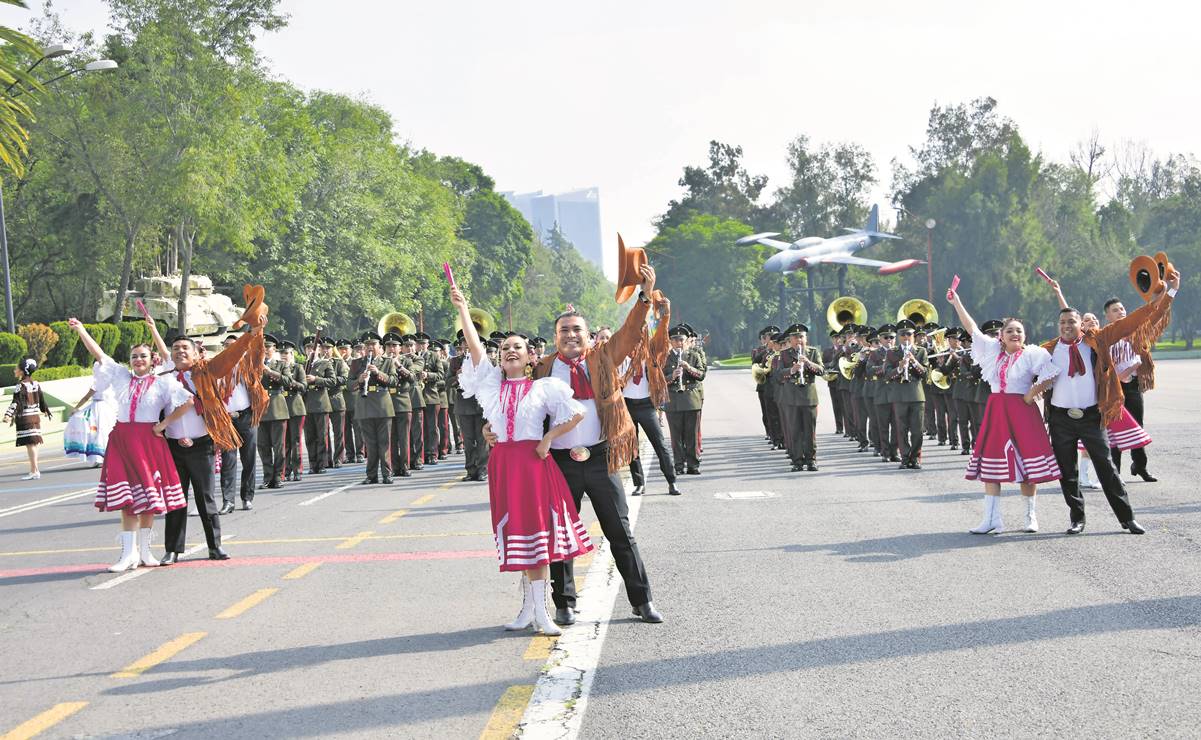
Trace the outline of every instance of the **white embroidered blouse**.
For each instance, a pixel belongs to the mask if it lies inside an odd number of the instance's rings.
[[[549,415],[551,426],[561,424],[584,412],[584,406],[574,399],[569,385],[556,378],[506,380],[501,369],[489,363],[477,368],[470,356],[466,355],[459,380],[464,397],[475,397],[479,403],[484,415],[501,442],[541,440],[544,434],[544,421]]]
[[[94,387],[98,395],[111,389],[116,406],[118,422],[131,422],[130,410],[136,396],[136,411],[132,421],[146,423],[158,423],[161,414],[168,414],[185,403],[191,403],[191,394],[171,375],[155,375],[153,371],[149,374],[140,378],[135,377],[131,370],[107,357],[94,365]]]
[[[973,360],[980,366],[983,380],[989,383],[992,392],[1024,395],[1034,384],[1058,376],[1061,370],[1052,363],[1050,352],[1037,345],[1025,345],[1018,354],[1006,356],[999,339],[987,336],[977,329],[973,334],[971,352]],[[1001,385],[1001,367],[1007,363],[1004,391]]]

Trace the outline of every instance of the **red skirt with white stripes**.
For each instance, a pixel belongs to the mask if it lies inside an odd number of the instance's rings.
[[[188,505],[166,440],[153,434],[153,424],[146,422],[117,422],[109,438],[94,506],[101,511],[129,510],[134,515],[148,513],[162,514]]]
[[[1061,476],[1043,420],[1036,405],[1026,405],[1021,394],[992,393],[988,399],[979,431],[965,475],[965,479],[999,483],[1014,482],[1035,484],[1058,480]]]
[[[1138,423],[1125,407],[1122,407],[1119,418],[1102,430],[1108,447],[1126,451],[1146,446],[1152,442],[1152,438]],[[1078,442],[1078,449],[1085,450],[1084,446]]]
[[[580,519],[568,486],[553,458],[542,459],[537,455],[537,440],[500,442],[492,449],[488,463],[488,474],[492,521],[501,571],[518,571],[535,568],[545,564],[573,559],[593,549],[588,533]]]

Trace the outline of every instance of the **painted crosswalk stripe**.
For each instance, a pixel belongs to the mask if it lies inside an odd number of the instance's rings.
[[[300,506],[308,506],[335,495],[345,491],[359,483],[351,483],[331,490],[312,498],[299,503]]]
[[[96,488],[94,486],[89,488],[66,493],[14,506],[4,509],[0,509],[0,518],[14,515],[82,497],[88,495],[95,495]]]

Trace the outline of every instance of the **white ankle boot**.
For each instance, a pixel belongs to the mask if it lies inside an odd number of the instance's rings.
[[[533,615],[537,630],[547,636],[557,636],[562,634],[560,629],[554,623],[547,610],[546,601],[546,580],[531,581],[531,591]]]
[[[151,567],[157,566],[159,562],[151,553],[150,547],[153,536],[153,532],[152,528],[142,528],[138,530],[138,539],[140,566]]]
[[[505,625],[504,628],[509,631],[518,631],[523,630],[531,626],[534,620],[534,605],[531,582],[523,575],[521,581],[521,588],[523,596],[523,600],[520,612],[514,621]]]
[[[1003,526],[1001,518],[999,502],[1000,496],[985,495],[984,507],[985,506],[983,518],[980,524],[975,528],[968,531],[973,534],[985,534],[992,533],[999,534],[1003,530]]]
[[[1024,531],[1028,533],[1034,533],[1038,531],[1038,525],[1036,515],[1036,496],[1024,497],[1025,505],[1025,514],[1026,518]]]
[[[132,531],[122,531],[119,535],[119,541],[122,547],[122,554],[120,559],[112,566],[108,568],[108,572],[121,572],[133,569],[138,566],[138,555],[135,545],[135,533]]]
[[[1090,458],[1084,458],[1080,461],[1079,470],[1079,487],[1083,489],[1101,489],[1102,487],[1098,481],[1094,477],[1093,466]]]

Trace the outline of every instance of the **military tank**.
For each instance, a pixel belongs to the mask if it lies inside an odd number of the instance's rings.
[[[230,326],[241,316],[243,309],[235,306],[231,298],[215,291],[211,279],[203,275],[190,275],[188,282],[187,315],[185,330],[189,336],[209,336],[225,334]],[[178,304],[182,280],[182,274],[135,278],[132,290],[127,292],[122,309],[122,320],[139,320],[143,317],[137,305],[138,300],[142,301],[151,317],[164,322],[172,329],[178,325]],[[97,321],[113,321],[112,307],[116,297],[116,290],[104,291],[97,312]]]

